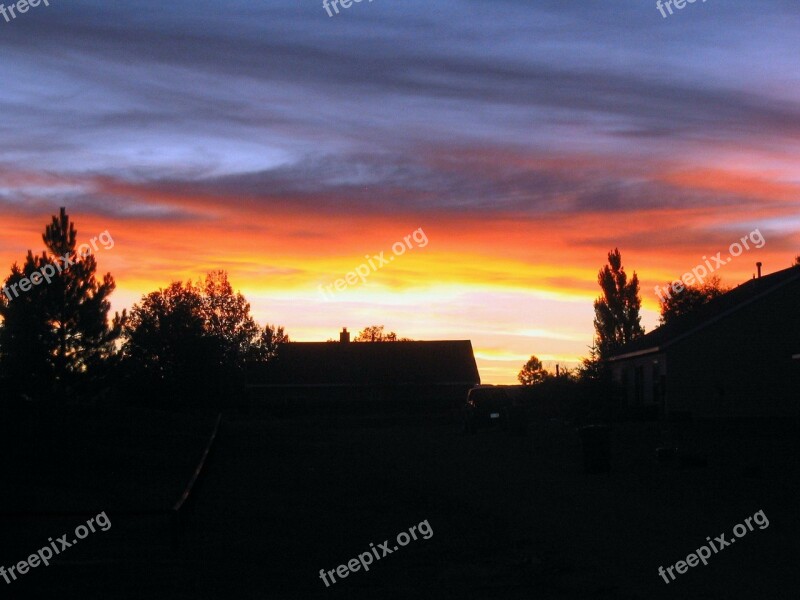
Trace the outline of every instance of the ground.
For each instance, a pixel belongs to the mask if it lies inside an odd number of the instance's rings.
[[[573,425],[555,419],[532,422],[525,437],[494,430],[464,435],[454,414],[323,418],[315,417],[272,418],[252,415],[227,415],[178,548],[173,548],[169,520],[161,517],[113,517],[110,531],[91,534],[49,567],[34,569],[12,584],[0,584],[12,597],[201,598],[279,599],[308,598],[612,598],[648,600],[662,598],[795,598],[800,578],[796,568],[800,522],[795,515],[798,487],[798,436],[792,427],[767,429],[744,425],[720,430],[719,425],[637,423],[615,425],[611,474],[584,475],[580,440]],[[734,526],[763,509],[770,526],[755,529],[667,585],[658,574],[658,566],[669,567],[723,532],[729,540]],[[332,570],[387,540],[393,550],[397,534],[425,521],[433,531],[429,540],[420,537],[370,565],[327,587],[319,577],[319,569]],[[86,520],[75,517],[33,523],[14,536],[14,547],[5,546],[0,557],[6,567],[42,547],[42,536],[58,537]],[[669,438],[687,452],[707,458],[707,465],[657,465],[654,449]],[[197,444],[181,445],[186,455],[199,459]],[[193,431],[210,432],[206,419],[192,422]]]

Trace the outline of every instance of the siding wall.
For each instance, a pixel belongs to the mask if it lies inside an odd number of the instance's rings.
[[[800,342],[800,283],[795,282],[717,322],[687,339],[667,348],[667,359],[669,364],[667,397],[670,410],[689,410],[697,416],[800,416],[800,360],[791,360]]]

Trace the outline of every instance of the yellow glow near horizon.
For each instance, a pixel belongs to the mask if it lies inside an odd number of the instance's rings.
[[[111,309],[130,308],[142,295],[176,281],[197,280],[210,270],[225,269],[233,285],[250,301],[253,315],[261,323],[283,324],[292,339],[302,341],[336,339],[343,325],[355,334],[367,325],[382,324],[402,337],[417,339],[471,339],[484,381],[491,383],[513,383],[522,364],[533,354],[545,361],[574,365],[587,354],[593,338],[593,302],[598,295],[597,274],[609,250],[620,245],[626,272],[639,274],[643,324],[648,331],[657,325],[658,302],[652,287],[675,279],[699,263],[702,256],[727,248],[747,219],[755,220],[760,207],[747,207],[723,221],[706,207],[671,209],[651,208],[614,215],[625,224],[624,244],[597,233],[606,226],[608,214],[588,211],[532,217],[508,214],[461,215],[421,214],[309,214],[289,208],[275,211],[267,222],[257,210],[222,202],[214,204],[119,185],[113,192],[144,195],[144,205],[182,207],[192,218],[162,222],[140,218],[116,218],[71,212],[81,240],[106,230],[114,236],[115,248],[97,253],[100,274],[111,272],[117,283]],[[4,236],[0,241],[0,265],[23,260],[26,249],[41,250],[41,233],[51,214],[45,211],[34,218],[25,212],[4,216]],[[785,199],[797,186],[770,185],[752,177],[728,177],[716,182],[705,173],[665,174],[674,185],[723,186],[763,192],[775,198],[772,220],[786,219],[793,209]],[[764,248],[747,252],[718,272],[724,283],[735,284],[750,278],[755,260],[764,261],[766,273],[789,265],[787,242],[779,243],[764,229],[768,241]],[[339,291],[324,290],[371,260],[377,266]],[[413,239],[397,257],[391,247],[421,227],[428,242],[422,247]],[[386,263],[378,267],[379,253],[383,252]]]

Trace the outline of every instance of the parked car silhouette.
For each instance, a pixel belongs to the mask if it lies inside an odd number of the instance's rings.
[[[475,434],[478,430],[497,426],[504,430],[509,430],[515,433],[524,434],[527,428],[527,419],[523,404],[520,400],[511,397],[503,387],[497,386],[478,386],[469,391],[466,404],[464,408],[464,432]]]

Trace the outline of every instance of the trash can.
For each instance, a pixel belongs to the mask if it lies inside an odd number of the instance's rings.
[[[579,434],[582,442],[584,462],[584,470],[586,474],[602,473],[606,473],[610,471],[611,467],[610,462],[611,456],[610,427],[603,425],[589,425],[579,429]]]

